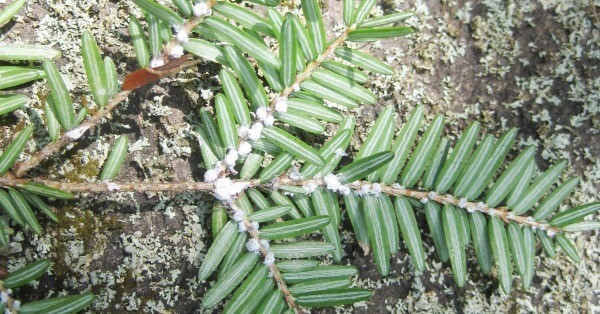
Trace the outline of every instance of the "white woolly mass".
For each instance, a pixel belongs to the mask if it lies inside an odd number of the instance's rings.
[[[309,193],[313,193],[318,187],[318,185],[317,184],[313,182],[309,182],[309,183],[303,186],[303,189]]]
[[[17,300],[13,300],[13,308],[16,310],[20,309],[21,303],[21,301]]]
[[[252,150],[252,146],[249,142],[245,141],[240,143],[238,149],[238,153],[240,156],[244,156],[249,154]]]
[[[108,180],[104,180],[103,183],[105,183],[108,190],[109,191],[113,192],[115,191],[119,191],[120,189],[119,185],[115,183],[111,182]]]
[[[535,222],[535,220],[532,216],[528,216],[530,217],[527,217],[527,220],[531,222]]]
[[[391,185],[392,190],[393,189],[400,190],[404,190],[405,188],[401,185],[399,183],[395,183]]]
[[[264,121],[267,118],[268,114],[268,107],[260,107],[256,109],[256,117],[259,119]]]
[[[348,186],[344,185],[343,185],[339,187],[338,192],[343,195],[345,196],[349,196],[351,192],[351,190]]]
[[[264,121],[264,125],[269,127],[274,125],[275,119],[273,115],[268,115]]]
[[[0,301],[4,304],[6,304],[8,302],[9,296],[7,292],[6,291],[2,291],[0,294]]]
[[[434,199],[437,195],[438,194],[434,191],[430,191],[428,194],[428,198],[430,199]]]
[[[78,140],[89,128],[90,127],[86,125],[82,125],[66,133],[67,137],[71,140]]]
[[[540,224],[539,227],[539,229],[543,231],[549,228],[548,227],[548,226],[544,224]]]
[[[247,228],[245,223],[244,221],[240,221],[239,223],[238,221],[238,230],[240,233],[243,232],[247,232]]]
[[[334,191],[338,191],[338,190],[342,185],[337,176],[331,173],[329,173],[323,177],[323,180],[326,185],[327,189]]]
[[[261,246],[258,240],[254,238],[252,238],[246,243],[246,247],[249,252],[251,252],[255,253],[259,251]]]
[[[248,184],[243,182],[234,182],[228,178],[220,178],[215,181],[214,186],[214,193],[216,198],[220,200],[230,200],[236,195],[242,192],[246,188],[248,187]]]
[[[548,231],[547,229],[547,235],[552,238],[555,236],[556,232],[554,231],[549,229]]]
[[[268,250],[270,248],[270,244],[268,240],[264,239],[261,239],[260,242],[261,246],[265,249]]]
[[[246,125],[241,125],[238,130],[238,136],[241,138],[246,138],[248,135],[249,127]]]
[[[234,210],[233,219],[236,222],[240,222],[244,220],[244,216],[245,216],[243,211],[239,210]]]
[[[467,199],[465,198],[461,198],[458,203],[457,206],[461,208],[465,208],[467,204]]]
[[[423,198],[419,201],[424,204],[425,204],[429,202],[429,199],[427,198]]]
[[[368,184],[366,184],[360,187],[362,188],[357,192],[359,194],[357,195],[364,196],[370,194],[371,190],[371,186]]]
[[[212,11],[208,6],[206,2],[202,1],[203,2],[196,3],[193,7],[193,12],[194,16],[199,17],[210,15],[212,12]]]
[[[189,36],[186,30],[182,29],[177,32],[176,37],[177,41],[181,43],[187,43],[189,40]]]
[[[272,266],[274,264],[275,260],[274,253],[270,252],[268,252],[264,258],[264,265],[268,267]]]
[[[496,214],[494,209],[493,208],[489,208],[488,210],[488,214],[491,216],[495,216],[495,214]]]
[[[260,139],[263,127],[263,124],[259,122],[255,123],[254,123],[248,132],[248,138],[251,140],[256,140]]]
[[[226,156],[225,157],[224,161],[226,165],[231,167],[234,166],[239,156],[238,151],[235,149],[230,149]]]
[[[299,92],[300,91],[300,87],[298,83],[294,83],[292,87],[295,92]]]
[[[483,209],[487,206],[482,202],[478,202],[477,204],[477,208],[479,209]]]
[[[184,52],[184,50],[182,46],[181,45],[177,45],[173,47],[170,52],[170,56],[173,58],[179,58],[183,56]]]
[[[283,98],[278,98],[275,104],[275,108],[274,106],[275,111],[280,112],[278,113],[283,113],[287,112],[288,106],[287,101],[287,97],[281,97]]]
[[[259,223],[257,221],[253,221],[252,223],[251,221],[252,229],[253,230],[258,231],[260,227]]]
[[[214,169],[210,169],[205,172],[204,177],[204,181],[210,183],[216,181],[218,177],[220,172],[218,168],[217,170],[216,168]]]
[[[163,57],[156,57],[150,61],[150,67],[153,68],[159,67],[164,65],[165,64],[163,59],[161,58]]]
[[[371,191],[373,194],[378,195],[382,192],[382,188],[380,184],[378,183],[373,183]]]
[[[474,213],[476,210],[474,207],[470,206],[468,207],[467,208],[467,212],[472,213]]]
[[[289,174],[289,178],[293,181],[299,181],[303,179],[303,176],[298,169],[293,169]]]
[[[338,157],[342,157],[347,156],[347,153],[343,150],[345,149],[339,148],[338,147],[335,151],[335,155]]]

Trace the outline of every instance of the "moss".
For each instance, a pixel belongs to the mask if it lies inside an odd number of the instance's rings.
[[[78,151],[77,154],[71,156],[68,161],[62,164],[57,164],[50,167],[49,171],[51,175],[56,175],[62,172],[59,170],[66,164],[72,165],[75,168],[71,171],[64,171],[64,176],[68,181],[73,182],[87,182],[86,178],[95,178],[99,175],[100,171],[100,164],[99,160],[89,158],[83,151]]]
[[[69,242],[78,240],[82,241],[84,247],[82,255],[91,253],[98,244],[99,239],[98,234],[111,231],[123,229],[124,224],[111,216],[100,216],[95,214],[89,210],[79,210],[73,207],[63,207],[55,211],[59,219],[57,223],[51,224],[46,233],[55,235],[55,242],[50,255],[53,257],[53,269],[58,277],[66,276],[72,273],[72,266],[65,258],[69,252]]]

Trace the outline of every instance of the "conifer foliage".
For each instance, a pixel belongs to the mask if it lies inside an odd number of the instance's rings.
[[[249,312],[274,313],[347,304],[368,300],[372,291],[351,286],[358,269],[349,266],[322,264],[322,257],[329,255],[338,263],[344,256],[340,235],[342,219],[348,219],[358,243],[367,255],[371,252],[379,274],[388,276],[391,257],[405,246],[417,271],[424,271],[427,263],[422,238],[432,236],[438,260],[450,263],[456,285],[463,286],[467,279],[467,248],[472,245],[481,273],[495,273],[503,291],[509,294],[514,273],[521,277],[523,288],[528,289],[533,277],[537,242],[552,257],[557,245],[575,263],[580,257],[565,233],[599,229],[600,224],[583,218],[599,211],[600,203],[590,203],[559,212],[558,208],[578,184],[577,177],[558,183],[567,161],[562,161],[535,175],[535,147],[527,147],[514,160],[507,157],[518,133],[514,128],[499,137],[481,134],[479,122],[472,122],[454,143],[444,136],[444,115],[438,115],[425,124],[425,108],[417,105],[403,125],[396,125],[394,106],[384,108],[357,152],[348,149],[356,121],[344,110],[376,104],[378,98],[365,86],[370,74],[393,75],[394,68],[373,56],[349,47],[347,42],[368,42],[414,34],[414,30],[400,24],[413,13],[401,12],[370,19],[376,0],[343,0],[344,29],[334,38],[328,38],[318,0],[301,0],[302,16],[279,10],[277,0],[248,0],[252,5],[218,1],[175,0],[169,7],[152,0],[133,0],[145,14],[143,22],[132,16],[128,22],[132,43],[140,69],[126,76],[121,87],[113,60],[103,56],[89,30],[81,34],[82,53],[90,91],[100,110],[92,114],[85,109],[75,110],[72,97],[53,60],[61,53],[46,47],[13,45],[0,48],[0,60],[30,61],[34,66],[0,66],[0,90],[45,78],[51,95],[45,101],[44,131],[30,124],[17,133],[0,154],[0,206],[11,221],[7,226],[0,219],[0,244],[7,246],[12,229],[29,228],[39,236],[44,232],[33,209],[57,220],[46,199],[72,200],[81,192],[197,190],[215,195],[212,223],[213,242],[202,259],[197,280],[211,282],[202,300],[202,308],[222,307],[225,313]],[[222,65],[218,76],[224,92],[215,95],[213,111],[200,110],[201,125],[197,128],[204,171],[202,180],[162,185],[113,181],[125,160],[129,143],[125,136],[117,139],[96,183],[67,183],[29,177],[27,172],[87,133],[137,89],[205,61]],[[50,268],[49,260],[39,260],[11,273],[0,282],[4,309],[21,313],[48,312],[53,313],[76,312],[89,306],[94,298],[91,292],[22,304],[5,290],[26,284],[42,276]],[[46,133],[51,141],[28,160],[16,162],[34,134]],[[0,115],[7,115],[29,102],[25,95],[3,93],[0,99]],[[323,143],[305,142],[306,133],[324,135],[327,124],[336,125],[334,134]],[[26,2],[17,0],[0,12],[0,26],[10,19]],[[425,216],[427,228],[420,230],[416,216]],[[255,6],[266,6],[266,16],[251,10]],[[274,157],[263,167],[266,156]]]

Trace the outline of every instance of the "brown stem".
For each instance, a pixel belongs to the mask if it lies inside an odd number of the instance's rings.
[[[270,106],[271,110],[273,110],[278,99],[286,98],[293,92],[295,87],[308,78],[313,71],[321,65],[321,63],[331,56],[338,47],[344,43],[348,36],[350,32],[356,29],[356,26],[351,26],[346,28],[342,34],[333,42],[328,46],[326,50],[313,61],[309,63],[306,67],[302,72],[297,74],[293,84],[290,86],[288,86],[272,100]]]
[[[45,147],[34,155],[28,160],[24,162],[16,164],[14,174],[17,177],[22,177],[30,170],[35,167],[43,161],[57,152],[67,145],[77,140],[78,138],[73,139],[69,135],[72,131],[65,132],[59,139]],[[74,129],[75,130],[80,129],[86,131],[89,129],[94,127],[102,118],[107,116],[115,107],[127,98],[131,91],[123,91],[114,96],[107,106],[99,111],[86,121]]]
[[[21,187],[28,182],[35,182],[42,183],[48,186],[74,193],[96,193],[120,191],[127,192],[153,192],[170,191],[174,192],[195,191],[211,192],[214,188],[213,183],[197,182],[94,182],[82,183],[60,182],[45,180],[12,179],[0,176],[0,187]],[[528,217],[513,214],[505,207],[491,208],[484,204],[479,202],[466,201],[461,208],[468,210],[476,210],[491,216],[497,216],[506,221],[513,221],[520,224],[552,231],[556,233],[563,231],[559,228],[553,227],[543,221],[535,221]],[[449,194],[436,194],[431,191],[425,191],[413,189],[398,188],[387,185],[381,185],[381,192],[393,196],[405,196],[420,200],[434,201],[441,204],[449,204],[460,207],[461,199]],[[301,181],[294,181],[284,176],[275,182],[261,183],[257,180],[246,181],[238,180],[233,181],[246,183],[249,187],[269,189],[275,186],[303,186],[312,183],[322,187],[327,185],[321,180],[317,179]],[[348,186],[356,191],[360,191],[363,186],[373,184],[365,181],[358,181]]]
[[[274,262],[270,267],[273,278],[278,288],[283,294],[287,304],[292,309],[297,313],[301,312],[286,284],[282,277],[281,273]],[[251,238],[256,239],[260,244],[261,239],[258,232],[253,229],[251,222],[248,217],[244,215],[244,222],[246,225],[248,231],[247,231]],[[233,211],[243,211],[239,208],[232,202],[222,202],[227,206]],[[261,246],[260,249],[260,253],[263,259],[267,256],[268,250]]]

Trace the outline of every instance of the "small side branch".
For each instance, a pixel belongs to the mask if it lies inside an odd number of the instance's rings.
[[[281,273],[275,263],[274,263],[269,266],[272,277],[278,288],[284,296],[285,300],[289,307],[295,311],[296,313],[300,313],[300,309],[293,298],[289,290],[287,285],[283,279]],[[245,214],[242,220],[246,226],[248,234],[252,239],[256,239],[261,244],[261,239],[259,233],[259,231],[255,230],[251,222]],[[226,201],[222,203],[228,207],[232,212],[239,211],[244,212],[239,208],[232,202],[226,202]],[[269,253],[268,249],[261,245],[259,252],[264,260]]]
[[[352,26],[345,29],[343,33],[334,40],[325,50],[322,54],[317,57],[314,61],[310,62],[302,72],[297,74],[293,84],[287,87],[271,101],[270,106],[271,110],[275,109],[275,105],[279,99],[287,98],[300,84],[309,77],[311,73],[321,65],[321,63],[332,56],[335,50],[345,42],[350,32],[356,29],[356,26]]]
[[[57,140],[45,147],[34,155],[28,160],[22,163],[16,164],[14,174],[17,177],[22,177],[30,170],[60,150],[67,145],[75,141],[88,130],[95,127],[99,123],[101,119],[109,115],[109,113],[117,107],[117,105],[126,100],[131,91],[123,91],[114,96],[107,106],[99,111],[86,121],[74,129],[66,132]],[[74,135],[74,131],[81,132],[76,138]]]

